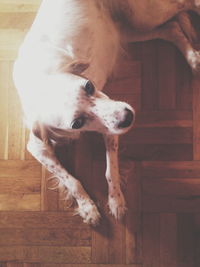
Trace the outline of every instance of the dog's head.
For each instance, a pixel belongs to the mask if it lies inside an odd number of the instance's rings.
[[[48,90],[44,90],[46,91],[45,99],[41,100],[41,105],[38,104],[38,111],[40,114],[41,121],[50,128],[55,130],[63,130],[68,131],[73,134],[82,131],[96,131],[105,134],[122,134],[128,131],[134,122],[135,113],[131,106],[124,102],[112,100],[102,92],[97,90],[94,83],[86,78],[69,73],[61,75],[52,75],[48,83]]]

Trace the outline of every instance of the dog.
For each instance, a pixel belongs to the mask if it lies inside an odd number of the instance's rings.
[[[194,73],[198,73],[200,69],[200,53],[192,47],[191,42],[195,37],[195,32],[190,21],[187,11],[191,10],[200,14],[200,0],[142,0],[47,0],[43,0],[32,26],[20,48],[19,53],[14,65],[13,78],[20,97],[26,120],[27,126],[30,130],[30,136],[27,146],[28,151],[52,173],[59,179],[59,184],[66,188],[69,196],[74,197],[78,205],[78,212],[86,224],[97,225],[100,219],[100,214],[96,206],[84,189],[80,182],[67,171],[60,163],[56,157],[54,150],[55,145],[61,137],[70,140],[77,139],[82,132],[95,131],[103,134],[106,148],[106,177],[108,184],[108,204],[111,214],[117,219],[121,219],[126,212],[126,204],[120,186],[120,182],[118,162],[118,141],[119,135],[126,133],[133,125],[135,117],[135,110],[125,102],[114,101],[102,92],[107,81],[115,71],[124,48],[128,43],[156,39],[163,39],[171,42],[177,46],[184,56]]]

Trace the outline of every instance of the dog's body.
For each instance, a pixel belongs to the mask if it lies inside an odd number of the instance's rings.
[[[190,40],[195,34],[185,11],[192,10],[200,13],[200,0],[195,0],[142,0],[44,0],[31,29],[27,35],[21,48],[14,69],[14,80],[20,96],[28,125],[31,131],[28,149],[43,165],[59,179],[61,185],[67,188],[69,194],[77,200],[79,213],[87,223],[96,224],[100,216],[95,205],[78,181],[63,168],[57,159],[54,152],[54,143],[63,138],[78,138],[81,131],[98,131],[104,135],[106,147],[107,165],[106,174],[109,190],[109,207],[112,214],[117,218],[121,218],[125,211],[125,202],[120,187],[120,182],[118,166],[118,135],[126,132],[132,125],[134,118],[134,111],[128,104],[110,99],[101,92],[108,79],[114,71],[123,46],[129,42],[140,41],[159,38],[173,42],[179,48],[194,71],[198,71],[200,64],[200,54],[191,47]]]

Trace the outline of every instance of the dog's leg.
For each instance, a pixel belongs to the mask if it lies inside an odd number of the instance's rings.
[[[121,219],[124,214],[126,210],[126,207],[124,197],[120,187],[120,178],[119,174],[118,157],[118,136],[106,135],[104,137],[106,148],[106,177],[108,184],[109,193],[108,198],[108,203],[111,214],[116,218]]]
[[[99,219],[100,215],[94,203],[85,191],[80,182],[76,179],[63,168],[55,156],[53,148],[44,144],[41,140],[35,137],[31,132],[29,141],[27,147],[28,151],[52,173],[58,178],[61,185],[67,188],[67,190],[76,200],[78,204],[78,211],[79,215],[83,218],[84,222],[94,225],[98,224]]]
[[[168,41],[171,42],[179,48],[179,49],[185,57],[192,70],[194,74],[199,74],[200,72],[200,51],[195,50],[183,32],[179,24],[175,21],[167,23],[164,27],[163,25],[164,29],[163,32],[160,32],[160,38]]]
[[[187,38],[190,42],[191,43],[193,43],[197,41],[198,40],[198,36],[196,31],[193,26],[189,15],[187,12],[183,12],[179,13],[176,17],[176,19],[182,30]]]
[[[199,73],[200,71],[200,52],[194,49],[189,41],[183,32],[180,26],[177,21],[172,21],[163,25],[148,33],[142,33],[129,30],[128,31],[124,31],[125,41],[130,42],[147,41],[145,40],[162,39],[171,42],[178,47],[186,59],[192,70],[194,74]]]

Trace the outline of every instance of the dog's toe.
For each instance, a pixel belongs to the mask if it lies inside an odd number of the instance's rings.
[[[125,213],[127,209],[126,206],[124,198],[122,194],[118,194],[114,197],[115,196],[109,196],[108,204],[109,206],[110,212],[117,220],[121,220]]]
[[[194,76],[198,76],[199,78],[200,74],[200,54],[199,52],[196,62],[195,67],[192,69]]]
[[[78,206],[77,213],[83,218],[83,222],[91,225],[95,226],[99,224],[100,217],[101,217],[99,212],[97,208],[93,202],[91,201],[86,201],[88,202],[84,202],[84,204]]]
[[[188,56],[188,61],[192,69],[192,71],[194,75],[198,75],[199,77],[200,73],[200,51],[191,51]]]

